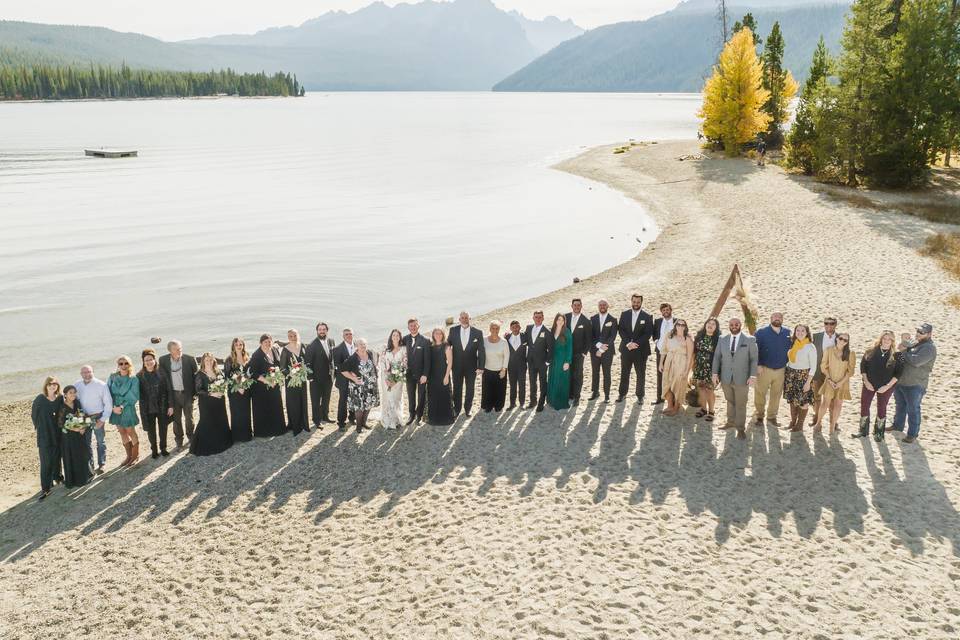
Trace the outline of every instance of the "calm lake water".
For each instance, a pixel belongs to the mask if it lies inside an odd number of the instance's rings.
[[[238,334],[253,343],[264,330],[278,335],[295,326],[308,341],[318,320],[328,321],[335,337],[346,324],[379,347],[389,330],[416,314],[426,328],[465,308],[475,314],[568,284],[573,277],[593,274],[634,256],[657,231],[639,206],[605,187],[548,168],[589,146],[624,140],[695,137],[698,95],[426,93],[317,93],[302,99],[242,99],[16,104],[0,104],[0,398],[32,396],[49,372],[73,383],[80,365],[90,361],[105,378],[117,353],[137,357],[152,336],[183,339],[188,352],[227,354],[231,337]],[[83,148],[101,146],[138,148],[139,158],[110,160],[83,157]]]

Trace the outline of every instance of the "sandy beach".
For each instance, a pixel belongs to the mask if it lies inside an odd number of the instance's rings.
[[[735,262],[741,266],[763,317],[782,310],[788,326],[836,315],[858,356],[885,330],[910,331],[920,320],[933,323],[939,352],[918,444],[851,440],[859,403],[847,402],[838,437],[766,427],[749,431],[745,442],[687,414],[670,419],[649,404],[585,402],[569,412],[481,414],[446,427],[339,434],[335,430],[237,445],[209,459],[180,454],[118,470],[119,436],[109,432],[110,470],[90,485],[37,503],[37,459],[27,401],[0,406],[0,638],[369,638],[899,638],[954,639],[960,632],[960,494],[957,360],[960,356],[960,312],[944,302],[960,285],[917,250],[928,234],[949,228],[898,212],[926,196],[844,192],[741,159],[678,160],[700,152],[695,142],[660,142],[613,154],[614,145],[592,149],[556,168],[612,186],[643,205],[662,229],[658,239],[633,260],[568,287],[485,314],[476,326],[492,318],[529,322],[533,310],[568,311],[570,298],[581,297],[591,315],[602,296],[618,314],[637,291],[651,313],[664,301],[696,328],[705,320]],[[648,400],[654,396],[654,364],[648,368]],[[729,302],[723,318],[740,312]],[[585,210],[588,224],[604,224]]]

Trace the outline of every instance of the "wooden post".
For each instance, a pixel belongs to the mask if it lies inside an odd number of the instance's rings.
[[[718,317],[726,303],[735,286],[737,286],[741,279],[739,268],[737,264],[735,264],[727,281],[709,317]]]

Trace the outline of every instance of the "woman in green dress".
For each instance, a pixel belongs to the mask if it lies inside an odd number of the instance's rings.
[[[108,422],[116,426],[127,455],[121,466],[128,466],[136,463],[139,456],[139,443],[135,427],[139,422],[136,409],[140,397],[139,390],[139,379],[136,377],[131,359],[127,356],[120,356],[117,361],[117,371],[108,377],[108,387],[113,400],[113,408]]]
[[[551,407],[557,410],[565,410],[569,408],[570,386],[570,368],[572,361],[573,348],[571,331],[565,326],[565,317],[559,313],[555,317],[551,330],[554,336],[554,347],[548,375],[548,383],[547,400]]]

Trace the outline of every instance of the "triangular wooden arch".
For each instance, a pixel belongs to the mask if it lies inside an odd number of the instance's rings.
[[[735,263],[728,279],[711,313],[711,317],[718,318],[728,300],[731,295],[739,302],[744,316],[744,326],[752,336],[756,331],[756,308],[743,281],[739,266]]]

